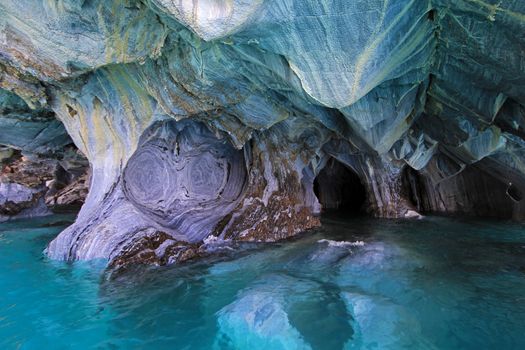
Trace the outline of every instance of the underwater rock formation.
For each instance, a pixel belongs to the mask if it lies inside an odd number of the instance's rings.
[[[515,0],[368,0],[197,1],[131,0],[7,0],[0,3],[0,145],[40,157],[58,154],[72,141],[90,164],[90,191],[76,221],[50,244],[47,253],[55,259],[72,259],[137,257],[137,247],[144,246],[151,262],[169,261],[164,251],[147,248],[159,232],[169,236],[165,241],[197,244],[209,236],[235,240],[274,241],[318,225],[320,210],[349,202],[354,210],[381,217],[413,217],[425,212],[456,213],[519,219],[525,218],[522,200],[525,187],[524,143],[525,113],[525,3]],[[44,202],[59,203],[58,197]]]

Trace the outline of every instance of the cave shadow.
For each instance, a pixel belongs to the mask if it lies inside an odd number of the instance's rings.
[[[326,214],[346,217],[365,216],[365,204],[367,197],[366,188],[357,173],[334,158],[330,159],[316,177],[314,181],[314,192],[318,199],[322,207],[322,215]]]

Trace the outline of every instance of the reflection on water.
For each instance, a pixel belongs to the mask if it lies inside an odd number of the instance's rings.
[[[525,228],[518,224],[430,217],[420,221],[398,221],[363,219],[325,219],[322,229],[309,232],[294,240],[273,244],[236,246],[233,252],[196,263],[164,268],[140,267],[111,279],[104,272],[104,262],[65,263],[49,261],[42,254],[43,247],[63,228],[48,223],[63,221],[62,217],[1,224],[0,231],[0,349],[135,349],[412,349],[525,349]]]

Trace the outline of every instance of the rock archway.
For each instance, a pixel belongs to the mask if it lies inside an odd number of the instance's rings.
[[[314,182],[314,190],[319,201],[324,211],[340,211],[346,214],[356,214],[364,212],[364,205],[366,201],[366,189],[358,175],[351,169],[333,158],[331,158],[317,176]]]

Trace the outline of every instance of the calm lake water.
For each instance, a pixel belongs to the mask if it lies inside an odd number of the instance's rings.
[[[0,224],[0,349],[499,349],[525,349],[525,226],[511,223],[430,217],[414,221],[398,221],[363,219],[325,219],[321,229],[308,232],[295,239],[275,244],[234,246],[215,257],[195,263],[169,267],[141,267],[110,279],[101,261],[69,264],[47,260],[42,253],[47,243],[65,227],[64,221],[72,218],[55,216],[42,219]]]

